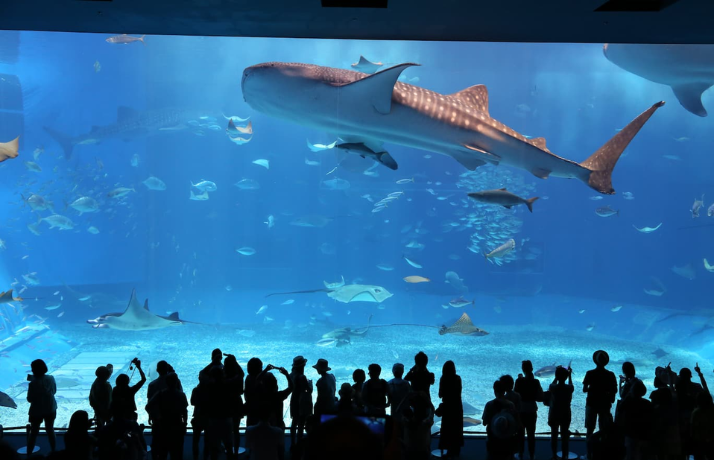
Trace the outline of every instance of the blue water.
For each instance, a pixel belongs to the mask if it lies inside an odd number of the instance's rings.
[[[143,44],[113,45],[104,41],[108,36],[22,32],[18,62],[0,64],[0,73],[17,75],[22,83],[24,127],[19,157],[2,163],[1,239],[6,243],[0,265],[2,289],[22,290],[25,274],[36,272],[40,283],[23,291],[25,324],[40,323],[80,344],[74,352],[99,351],[98,333],[110,348],[136,341],[159,347],[167,334],[93,329],[85,320],[124,308],[132,288],[161,316],[177,310],[183,319],[215,327],[196,334],[204,326],[187,324],[194,349],[209,352],[219,338],[240,329],[260,331],[253,341],[279,339],[286,325],[294,344],[315,360],[321,352],[338,358],[350,355],[350,347],[326,351],[313,345],[323,333],[341,325],[364,326],[372,313],[372,324],[415,323],[431,326],[451,323],[465,310],[476,325],[490,331],[509,331],[510,347],[527,347],[536,330],[550,326],[547,336],[554,350],[578,339],[593,352],[605,339],[636,341],[644,354],[659,347],[690,350],[709,360],[711,330],[691,336],[713,317],[710,274],[703,269],[702,258],[714,261],[713,219],[705,216],[714,196],[711,118],[698,118],[680,107],[670,89],[625,72],[604,58],[601,44],[583,45],[333,41],[149,36]],[[243,68],[266,61],[289,61],[347,68],[361,56],[386,63],[416,62],[422,65],[404,71],[410,83],[447,95],[478,83],[488,86],[491,116],[525,135],[546,138],[550,151],[574,161],[584,160],[638,114],[659,100],[667,101],[632,142],[612,176],[617,195],[590,200],[598,194],[577,180],[541,179],[506,166],[485,169],[490,189],[506,185],[540,197],[531,215],[524,206],[503,212],[503,219],[517,223],[515,260],[498,267],[468,249],[474,230],[463,226],[466,213],[485,211],[466,199],[467,189],[456,187],[466,169],[449,157],[399,146],[388,146],[399,167],[397,172],[378,166],[376,178],[338,168],[333,152],[311,153],[305,142],[330,144],[335,137],[255,112],[244,102],[240,86]],[[76,146],[69,161],[43,125],[76,137],[95,126],[115,123],[121,105],[140,111],[176,107],[216,116],[222,130],[164,132],[144,139]],[[347,282],[383,286],[394,295],[382,303],[336,303],[323,292],[264,298],[267,293],[316,289],[343,276]],[[26,226],[51,213],[32,211],[21,199],[34,193],[54,202],[56,212],[69,217],[76,227],[62,231],[41,222],[37,237]],[[249,143],[237,146],[228,139],[222,114],[251,118],[254,135]],[[470,290],[462,295],[476,303],[458,311],[441,306],[461,294],[444,280],[446,271],[455,271]],[[191,183],[208,179],[218,185],[207,201],[190,201]],[[384,340],[399,342],[408,331],[385,328],[363,347],[377,351]],[[99,212],[82,214],[64,206],[84,195],[100,201]],[[300,228],[289,223],[304,215],[320,215],[334,219],[323,228]],[[378,214],[363,194],[378,200],[397,190],[405,194]],[[166,191],[150,191],[141,183],[152,174],[166,183]],[[322,182],[337,177],[349,181],[349,190],[329,190]],[[106,195],[119,185],[137,190],[119,201]],[[697,278],[685,279],[670,269],[692,263]],[[232,184],[245,178],[260,182],[259,190],[240,190]],[[438,348],[441,337],[425,328],[424,347]],[[39,174],[24,165],[42,145]],[[689,208],[704,193],[702,217],[693,220]],[[620,215],[603,219],[593,211],[608,204]],[[660,298],[642,292],[657,287],[654,276],[667,288]],[[430,283],[406,284],[404,276],[428,276]],[[641,234],[632,227],[653,226],[663,226],[652,234]],[[0,125],[0,142],[19,135]],[[670,312],[700,313],[661,322]],[[403,260],[405,253],[424,267],[416,270]],[[493,369],[486,380],[516,369]],[[236,253],[239,247],[255,248],[254,256]],[[269,170],[251,163],[258,159],[270,160]],[[424,245],[422,251],[404,247],[413,240]],[[391,368],[392,353],[385,351],[384,369]],[[704,106],[714,107],[712,93],[705,93]],[[483,373],[463,360],[464,372]],[[398,353],[407,364],[414,349]],[[625,200],[621,192],[632,192],[634,200]],[[377,264],[388,264],[393,271],[379,270]],[[11,335],[9,321],[0,336]],[[274,216],[273,228],[263,223]]]

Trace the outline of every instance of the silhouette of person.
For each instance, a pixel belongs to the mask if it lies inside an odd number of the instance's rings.
[[[441,417],[441,434],[439,440],[439,448],[442,452],[446,451],[442,457],[451,458],[459,456],[461,448],[464,444],[463,429],[463,418],[462,385],[461,377],[457,375],[455,366],[452,360],[445,362],[442,368],[442,376],[439,383],[439,397],[442,401],[437,411]]]
[[[231,407],[229,405],[231,389],[225,378],[222,366],[216,365],[208,371],[206,411],[208,418],[208,425],[206,431],[206,439],[211,460],[217,460],[221,452],[221,443],[224,446],[227,453],[227,458],[233,458],[233,440],[232,417]]]
[[[521,361],[523,374],[519,374],[515,384],[515,392],[521,396],[521,408],[519,414],[521,421],[522,427],[519,433],[519,445],[520,459],[524,459],[525,441],[526,434],[527,434],[529,458],[533,460],[535,455],[535,434],[537,421],[538,407],[537,401],[543,401],[543,391],[539,380],[535,378],[533,371],[533,366],[530,360]]]
[[[246,420],[246,426],[250,426],[258,422],[257,410],[256,403],[253,399],[253,394],[255,389],[257,377],[263,372],[263,362],[258,358],[253,356],[247,363],[247,375],[245,379],[244,393]]]
[[[174,370],[170,364],[163,360],[156,363],[156,369],[158,376],[157,378],[148,384],[147,395],[147,401],[151,400],[158,392],[168,387],[165,382],[166,378],[170,373],[174,373]],[[177,388],[183,391],[180,380],[178,383],[179,387]]]
[[[690,369],[686,368],[682,368],[679,373],[675,386],[676,395],[679,407],[680,432],[683,454],[690,455],[694,452],[691,439],[691,425],[690,425],[692,413],[696,405],[696,401],[697,395],[703,391],[702,385],[692,381],[692,374]]]
[[[314,413],[318,418],[323,414],[331,414],[335,412],[336,408],[336,379],[334,375],[328,373],[331,369],[327,360],[320,358],[313,367],[318,373],[320,377],[316,383],[317,396],[314,408]]]
[[[619,427],[623,427],[624,422],[620,415],[621,406],[631,395],[632,389],[636,381],[640,381],[636,376],[635,365],[628,361],[627,361],[622,364],[622,375],[619,376],[619,390],[620,399],[617,403],[615,413],[615,422]]]
[[[431,428],[434,422],[434,410],[430,400],[423,391],[417,392],[412,391],[409,395],[403,414],[404,418],[404,434],[405,458],[411,460],[426,460],[431,458]]]
[[[621,413],[623,420],[623,432],[625,436],[625,442],[626,456],[627,460],[640,460],[644,458],[649,458],[649,446],[652,436],[652,431],[653,409],[651,401],[643,398],[647,391],[644,384],[640,379],[634,380],[628,393],[621,403]]]
[[[19,460],[20,456],[17,452],[15,448],[8,443],[0,439],[0,458],[4,460]]]
[[[135,395],[143,386],[147,379],[141,367],[141,361],[135,358],[132,362],[136,367],[140,375],[140,379],[134,386],[129,386],[130,378],[127,374],[120,374],[116,379],[116,384],[113,390],[111,404],[113,419],[126,420],[135,422],[138,418],[135,400]]]
[[[382,460],[382,447],[380,441],[374,433],[363,423],[351,416],[338,416],[316,426],[315,430],[309,434],[306,456],[306,460],[361,460],[365,459],[376,460]]]
[[[273,426],[280,428],[284,430],[285,426],[283,415],[283,403],[289,397],[293,390],[293,384],[286,369],[282,367],[276,367],[269,363],[256,380],[255,396],[261,408],[268,407],[271,411],[269,422]],[[273,370],[278,370],[281,374],[285,376],[288,385],[286,389],[279,391],[276,377],[269,372]]]
[[[291,441],[291,451],[304,434],[305,423],[308,416],[312,414],[312,391],[313,393],[312,381],[307,379],[304,372],[305,366],[308,360],[300,355],[294,358],[290,375],[289,377],[293,385],[293,390],[290,401],[290,415],[292,420],[290,429]]]
[[[714,405],[712,397],[708,391],[703,391],[697,395],[696,403],[697,407],[692,411],[691,426],[691,436],[695,460],[714,459]]]
[[[199,381],[206,379],[210,379],[210,371],[215,367],[223,368],[223,362],[222,364],[223,355],[222,351],[218,348],[217,348],[212,351],[211,356],[211,362],[199,372]]]
[[[260,406],[257,411],[259,422],[246,428],[246,446],[250,451],[250,456],[251,460],[283,460],[285,452],[285,438],[283,430],[278,427],[272,426],[269,421],[273,415],[269,406]],[[271,378],[276,379],[272,374],[268,374]]]
[[[487,442],[486,444],[489,460],[505,460],[511,458],[516,449],[518,428],[519,423],[517,418],[518,414],[513,403],[506,398],[506,387],[500,379],[494,382],[493,389],[495,398],[486,404],[482,416],[482,424],[486,426],[487,436]]]
[[[373,363],[368,366],[368,371],[369,379],[363,384],[362,395],[362,400],[366,408],[367,413],[372,416],[384,416],[386,413],[388,390],[388,385],[386,380],[380,378],[381,372],[381,367],[377,364]]]
[[[242,395],[244,391],[244,381],[245,373],[234,355],[230,354],[226,354],[223,365],[223,369],[226,381],[229,391],[229,401],[232,423],[232,430],[234,453],[237,456],[240,444],[240,425],[244,410]]]
[[[520,394],[514,391],[514,385],[515,383],[513,377],[510,375],[502,375],[500,378],[506,390],[506,399],[510,400],[514,405],[517,412],[520,413],[521,411],[522,400]]]
[[[552,458],[557,459],[557,447],[558,435],[560,432],[562,445],[562,454],[560,458],[567,459],[569,454],[569,441],[570,433],[569,429],[571,422],[571,404],[574,387],[572,383],[572,369],[559,366],[556,368],[554,380],[549,386],[550,398],[550,403],[548,417],[548,423],[551,428],[551,444]]]
[[[153,422],[152,429],[153,436],[152,451],[152,460],[163,460],[170,456],[171,460],[182,460],[184,439],[188,417],[187,407],[188,403],[186,396],[180,387],[179,379],[176,373],[169,373],[163,382],[165,387],[157,393],[153,395],[146,405],[146,410]]]
[[[338,403],[337,412],[340,415],[353,415],[357,414],[357,409],[355,404],[353,400],[353,391],[352,387],[347,381],[341,384],[339,392],[339,399]]]
[[[352,373],[353,383],[352,387],[353,401],[356,407],[357,413],[365,413],[365,407],[362,395],[363,386],[366,380],[366,375],[363,369],[357,369]]]
[[[96,422],[96,426],[100,428],[110,421],[111,417],[111,405],[112,387],[108,380],[113,372],[113,367],[110,363],[105,366],[100,366],[96,369],[95,374],[96,378],[91,387],[89,397],[89,401],[90,405],[94,411],[94,417]]]
[[[65,452],[65,458],[69,460],[92,460],[93,449],[97,442],[96,438],[89,434],[91,424],[88,413],[82,410],[78,410],[71,416],[68,428],[64,436]]]
[[[52,452],[56,450],[56,437],[54,429],[54,422],[56,417],[57,405],[55,398],[56,390],[56,384],[53,376],[47,375],[48,369],[46,364],[42,359],[38,359],[31,362],[32,376],[27,376],[30,381],[28,386],[27,399],[30,404],[29,412],[30,434],[26,451],[30,456],[34,450],[36,439],[41,425],[44,421],[49,444]]]
[[[666,382],[671,380],[666,375],[666,369],[660,367],[655,372],[661,376],[656,376],[653,383],[655,389],[650,395],[650,399],[653,405],[653,428],[652,447],[651,451],[655,453],[658,460],[679,460],[681,453],[681,442],[679,424],[679,410],[673,390]],[[665,371],[664,375],[661,371]]]
[[[388,393],[389,399],[389,406],[391,409],[391,415],[394,423],[399,424],[402,420],[404,410],[409,407],[408,397],[411,390],[410,384],[402,378],[404,374],[404,365],[400,363],[395,363],[392,368],[392,373],[394,378],[388,381],[388,385],[389,389]]]
[[[616,396],[618,388],[617,382],[615,374],[604,368],[609,362],[609,356],[604,350],[598,350],[593,355],[593,360],[596,365],[595,369],[587,371],[583,381],[583,392],[587,393],[586,401],[585,424],[587,432],[587,439],[589,440],[595,429],[597,424],[602,431],[604,426],[609,425],[612,421],[611,408]],[[589,452],[589,458],[592,454]]]
[[[191,404],[194,408],[191,423],[193,433],[192,436],[192,451],[194,460],[199,460],[200,454],[200,442],[201,434],[206,432],[208,425],[208,392],[210,383],[207,378],[200,382],[193,390],[191,396]],[[208,456],[209,450],[207,446],[208,443],[206,439],[202,458],[206,460]]]
[[[411,384],[412,391],[424,391],[431,402],[430,388],[435,382],[435,376],[427,369],[428,361],[428,356],[423,352],[421,351],[416,354],[414,360],[416,364],[412,367],[404,378],[407,381]]]

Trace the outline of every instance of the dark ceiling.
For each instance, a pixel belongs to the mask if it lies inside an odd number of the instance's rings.
[[[714,1],[708,0],[494,0],[488,2],[475,0],[389,0],[386,8],[323,7],[320,0],[125,0],[96,1],[92,0],[4,0],[0,5],[0,29],[145,34],[371,39],[554,42],[714,43]],[[386,0],[323,0],[332,3],[380,4]]]

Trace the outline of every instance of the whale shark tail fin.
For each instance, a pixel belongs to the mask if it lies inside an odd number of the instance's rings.
[[[592,188],[597,191],[604,194],[614,194],[615,190],[612,186],[611,175],[618,160],[625,149],[656,110],[664,105],[663,101],[655,104],[638,116],[614,136],[587,159],[579,165],[589,170],[590,173],[580,178]]]

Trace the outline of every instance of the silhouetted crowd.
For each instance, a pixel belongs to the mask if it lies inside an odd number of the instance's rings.
[[[27,451],[32,453],[40,427],[44,423],[52,453],[47,458],[74,460],[130,460],[151,459],[182,459],[187,426],[191,424],[193,460],[237,459],[241,442],[240,423],[246,421],[244,445],[253,460],[281,460],[286,456],[284,414],[289,411],[291,420],[289,453],[291,459],[383,459],[387,460],[430,459],[434,420],[440,422],[438,446],[441,457],[460,458],[465,424],[479,421],[464,416],[461,379],[452,360],[444,363],[438,389],[439,405],[432,403],[430,389],[436,382],[435,374],[429,371],[427,354],[419,352],[406,376],[404,364],[393,364],[391,381],[382,380],[379,364],[353,371],[353,384],[343,383],[339,388],[327,360],[320,359],[312,366],[320,376],[315,384],[304,375],[308,360],[301,356],[294,357],[291,371],[250,358],[245,372],[234,356],[215,348],[210,361],[199,373],[197,386],[187,396],[174,369],[164,360],[156,364],[157,378],[148,385],[146,410],[152,435],[150,450],[144,439],[144,425],[139,425],[135,397],[147,381],[139,360],[134,358],[129,369],[138,371],[140,380],[132,385],[130,375],[120,374],[111,388],[112,365],[98,367],[88,400],[95,417],[82,409],[73,414],[64,438],[65,450],[56,452],[56,439],[53,427],[57,409],[55,382],[42,359],[33,361],[28,391],[30,432]],[[668,366],[655,368],[654,389],[646,400],[646,388],[631,362],[623,362],[620,378],[607,368],[610,356],[600,349],[592,355],[596,367],[584,373],[583,390],[586,395],[585,424],[589,460],[685,460],[692,454],[695,460],[714,460],[714,403],[698,364],[694,369],[701,383],[692,382],[692,372],[686,367],[677,374]],[[530,459],[535,459],[535,433],[540,403],[548,408],[547,420],[550,427],[552,458],[568,458],[573,388],[571,367],[555,366],[543,373],[554,380],[544,391],[530,361],[522,361],[522,373],[515,379],[505,374],[493,383],[494,398],[485,405],[481,421],[487,432],[486,450],[489,460],[523,458],[527,449]],[[7,445],[1,445],[0,459],[13,459],[15,454]],[[272,370],[284,377],[287,387],[279,391],[278,379]],[[195,408],[189,421],[189,403]]]

